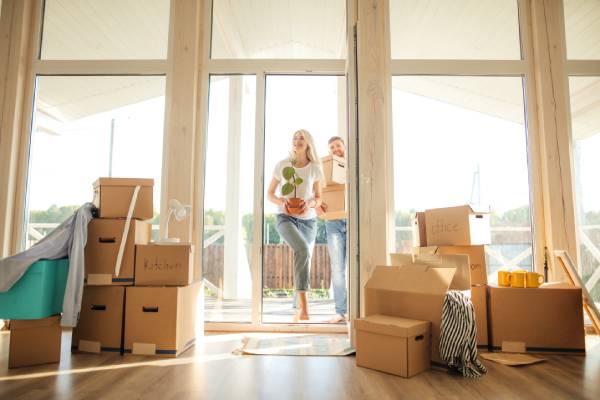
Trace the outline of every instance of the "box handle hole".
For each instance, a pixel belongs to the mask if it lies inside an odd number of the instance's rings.
[[[419,335],[415,337],[415,341],[419,341],[424,340],[424,335]]]
[[[476,217],[474,218],[481,219],[483,218],[483,215],[478,215],[480,214],[474,216]]]
[[[142,306],[143,312],[150,312],[157,313],[159,311],[159,307],[150,307]]]
[[[104,311],[106,310],[106,305],[98,305],[94,304],[92,305],[91,306],[91,310]]]
[[[104,237],[100,237],[99,240],[100,243],[114,243],[116,242],[116,238],[114,237],[108,238]]]

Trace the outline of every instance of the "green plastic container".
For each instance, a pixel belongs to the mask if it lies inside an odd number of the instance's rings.
[[[0,294],[0,319],[19,320],[41,319],[61,313],[69,266],[68,258],[57,260],[41,260],[32,264],[19,281],[15,283],[9,291]]]

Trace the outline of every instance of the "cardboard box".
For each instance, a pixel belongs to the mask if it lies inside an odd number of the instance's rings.
[[[427,246],[426,227],[425,216],[425,212],[417,212],[411,216],[412,223],[413,239],[413,247],[422,247]]]
[[[449,289],[452,290],[471,290],[471,284],[469,258],[465,255],[439,255],[423,254],[417,255],[397,253],[390,253],[390,259],[392,266],[416,265],[434,268],[453,268],[455,271]]]
[[[322,188],[322,200],[327,206],[327,212],[319,217],[325,220],[346,219],[347,217],[346,196],[345,185],[337,185],[333,186],[329,186]]]
[[[329,155],[321,158],[325,180],[324,187],[331,185],[342,185],[346,183],[346,176],[345,159],[334,155]]]
[[[197,308],[197,304],[201,299],[200,289],[202,285],[199,281],[188,286],[182,287],[143,287],[139,286],[127,287],[126,296],[124,351],[128,353],[148,355],[160,355],[170,357],[175,357],[194,345]]]
[[[427,246],[442,246],[451,245],[462,246],[490,244],[491,242],[489,207],[476,207],[472,205],[466,205],[462,206],[425,210]]]
[[[144,286],[161,285],[184,286],[194,282],[194,261],[193,256],[194,252],[192,244],[186,243],[163,244],[152,243],[150,244],[136,246],[135,277],[135,285]]]
[[[455,274],[455,268],[433,268],[428,266],[411,264],[401,267],[377,266],[365,286],[365,317],[379,314],[431,322],[431,360],[436,363],[441,364],[441,359],[439,353],[440,331],[443,304],[446,293]]]
[[[72,339],[72,349],[87,352],[97,353],[104,352],[122,352],[123,322],[125,298],[125,286],[86,286],[84,289],[79,323],[73,330]]]
[[[356,330],[356,365],[389,373],[407,378],[415,375],[430,368],[430,349],[431,323],[427,321],[421,321],[382,315],[372,315],[355,321],[354,326]]]
[[[516,288],[490,287],[488,302],[489,336],[491,349],[518,352],[585,353],[585,339],[583,323],[582,298],[581,288]]]
[[[467,255],[469,258],[471,285],[484,285],[488,284],[487,277],[486,258],[484,245],[478,245],[476,246],[439,246],[417,247],[413,248],[413,252],[418,255],[453,255],[458,254]]]
[[[88,236],[85,251],[85,276],[87,285],[132,285],[134,282],[135,244],[148,244],[151,238],[151,225],[145,221],[132,220],[130,226],[121,265],[119,276],[115,276],[115,267],[121,240],[126,222],[125,219],[101,219],[97,218],[91,220],[88,226]]]
[[[60,324],[60,316],[58,315],[41,319],[31,320],[12,320],[10,327],[10,337],[9,358],[8,367],[12,368],[60,362],[62,330]]]
[[[481,286],[472,286],[470,293],[470,298],[473,305],[475,314],[477,331],[477,345],[483,347],[487,347],[489,343],[488,340],[488,327],[487,304],[487,285],[483,285]]]
[[[133,218],[138,219],[145,220],[153,218],[153,191],[154,179],[112,178],[100,178],[93,183],[94,193],[94,198],[93,203],[99,210],[99,218],[126,218],[128,213],[132,197],[136,186],[141,186],[137,199],[135,208],[133,214]]]

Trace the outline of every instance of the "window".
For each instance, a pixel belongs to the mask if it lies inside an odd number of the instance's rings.
[[[154,209],[160,211],[160,192],[165,94],[165,78],[160,76],[41,76],[37,78],[37,90],[30,148],[30,161],[28,177],[25,246],[29,247],[70,215],[72,211],[93,198],[92,183],[100,176],[154,178],[154,191]],[[158,217],[155,210],[154,226],[155,237],[158,229]]]
[[[600,302],[600,190],[598,183],[597,175],[600,170],[600,111],[597,105],[600,101],[600,77],[569,77],[574,162],[574,167],[577,227],[579,254],[580,275],[595,302]]]
[[[565,28],[567,51],[567,58],[575,60],[600,60],[600,2],[596,0],[563,0],[565,20]]]
[[[344,59],[346,54],[346,0],[297,0],[281,1],[213,0],[213,13],[211,58],[216,59]]]
[[[493,211],[491,218],[492,232],[492,245],[486,247],[489,281],[494,282],[497,268],[511,266],[532,270],[532,243],[526,135],[524,121],[523,82],[521,77],[397,76],[392,78],[393,92],[394,169],[396,234],[396,250],[408,253],[413,243],[409,217],[411,212],[432,208],[474,203],[490,205]]]
[[[456,0],[452,1],[440,0],[390,0],[390,17],[391,55],[393,59],[470,59],[493,60],[521,60],[519,36],[518,6],[516,0]]]
[[[41,59],[52,60],[147,59],[167,59],[170,0],[45,0],[41,55]]]
[[[214,74],[210,78],[208,127],[205,166],[203,261],[203,275],[205,283],[205,320],[213,322],[250,322],[252,306],[252,252],[254,217],[254,172],[256,167],[254,162],[256,83],[255,76],[246,75],[219,76]]]

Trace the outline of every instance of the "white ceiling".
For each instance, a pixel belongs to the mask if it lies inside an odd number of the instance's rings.
[[[212,40],[212,56],[220,58],[345,58],[345,0],[214,0],[214,28]],[[408,58],[442,58],[519,59],[516,0],[455,0],[451,2],[438,0],[390,0],[392,54]],[[47,0],[42,56],[52,59],[158,59],[166,57],[170,0]],[[117,77],[83,80],[77,77],[56,79],[40,88],[38,95],[38,108],[60,120],[71,120],[164,94],[164,88],[151,79],[147,81]],[[500,80],[482,85],[480,80],[458,80],[417,77],[401,89],[516,122],[523,123],[522,98],[504,86]],[[564,0],[569,55],[600,58],[600,0]],[[599,81],[583,80],[571,83],[574,131],[578,138],[600,131]]]

